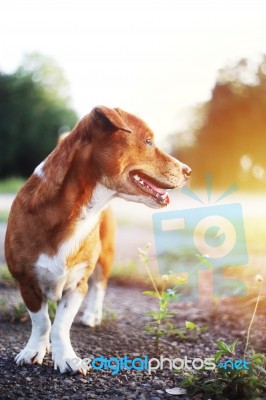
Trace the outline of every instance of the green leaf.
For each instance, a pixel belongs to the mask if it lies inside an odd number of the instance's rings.
[[[151,328],[152,329],[150,324],[147,324],[145,327],[145,331],[147,332],[151,332]]]
[[[222,350],[223,350],[224,354],[231,353],[229,354],[234,354],[234,350],[236,343],[236,342],[235,340],[231,346],[229,346],[224,342],[220,340],[216,340],[216,343],[219,349]]]
[[[266,364],[266,357],[262,354],[260,353],[256,353],[253,349],[252,360],[252,365],[257,364]]]
[[[173,330],[174,326],[171,322],[167,321],[166,323],[169,330]]]
[[[232,344],[228,346],[230,350],[234,355],[235,353],[235,348],[238,341],[237,338]]]
[[[220,350],[218,351],[214,354],[215,363],[216,362],[224,355],[224,351],[222,350]]]
[[[253,367],[263,373],[266,374],[266,370],[262,367],[258,365],[254,365]]]
[[[186,329],[193,329],[197,328],[197,325],[196,324],[192,322],[186,321],[185,324]]]
[[[176,330],[175,332],[180,338],[185,339],[186,338],[185,334],[180,331],[181,330]]]

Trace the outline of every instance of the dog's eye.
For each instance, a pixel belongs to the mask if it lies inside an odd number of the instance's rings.
[[[149,139],[146,139],[145,143],[149,146],[151,147],[153,144],[151,140],[152,139],[147,138]]]

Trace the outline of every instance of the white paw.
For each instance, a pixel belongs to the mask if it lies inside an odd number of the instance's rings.
[[[39,343],[33,347],[34,346],[26,345],[26,346],[15,358],[15,360],[18,366],[22,366],[24,364],[42,364],[44,357],[46,353],[49,353],[50,347],[49,341],[46,342],[40,343]]]
[[[92,327],[98,326],[101,324],[102,320],[102,313],[97,313],[85,312],[82,317],[81,319],[81,323],[86,326]]]
[[[69,372],[74,373],[80,373],[84,375],[86,375],[87,371],[87,368],[84,368],[82,361],[76,354],[72,348],[73,347],[64,348],[58,347],[60,346],[55,346],[52,350],[52,359],[54,362],[54,369],[59,369],[60,372],[63,373]]]

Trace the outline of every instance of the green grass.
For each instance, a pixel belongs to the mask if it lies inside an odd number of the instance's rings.
[[[108,309],[107,309],[103,312],[102,325],[103,326],[107,326],[111,324],[112,325],[116,324],[117,320],[117,313],[115,311]]]
[[[51,320],[53,322],[55,318],[57,307],[57,302],[55,301],[48,300],[48,313]]]
[[[110,278],[112,282],[119,285],[128,286],[140,286],[148,290],[150,287],[149,279],[146,271],[141,264],[136,261],[132,259],[130,259],[123,262],[122,261],[115,263],[112,269]],[[152,269],[155,282],[160,286],[162,276],[158,269],[153,266],[152,265]],[[173,274],[174,275],[169,275],[169,279],[166,285],[170,287],[176,283],[177,275]],[[178,274],[179,277],[183,274]]]
[[[11,312],[11,320],[14,322],[24,322],[28,320],[29,318],[28,312],[26,306],[23,302],[19,302],[19,303],[13,306],[13,310]]]
[[[112,269],[111,273],[111,277],[114,278],[121,277],[121,276],[125,277],[134,276],[136,273],[137,275],[137,265],[135,261],[133,260],[128,260],[123,263],[121,262],[115,264]]]
[[[25,322],[29,320],[29,315],[26,307],[24,303],[23,302],[19,302],[11,307],[10,306],[5,300],[1,299],[0,300],[0,315],[1,319],[2,319],[9,322]]]
[[[0,194],[4,194],[17,193],[20,188],[22,187],[25,182],[25,179],[17,177],[13,177],[2,180],[0,180]]]
[[[15,284],[15,282],[11,274],[8,269],[7,265],[3,264],[4,265],[0,265],[0,283],[6,283],[6,284],[14,286]]]
[[[132,260],[124,260],[126,261],[122,262],[115,263],[112,269],[111,274],[111,280],[116,283],[118,284],[125,285],[132,285],[145,284],[148,282],[146,273],[143,268],[140,267],[136,261]]]

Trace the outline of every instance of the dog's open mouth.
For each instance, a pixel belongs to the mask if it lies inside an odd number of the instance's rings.
[[[154,179],[149,177],[141,172],[137,171],[131,171],[130,173],[130,177],[134,184],[143,192],[153,198],[156,202],[157,203],[161,205],[166,205],[170,203],[170,199],[168,193],[166,192],[162,189],[157,186],[161,184],[157,182],[156,183]]]

